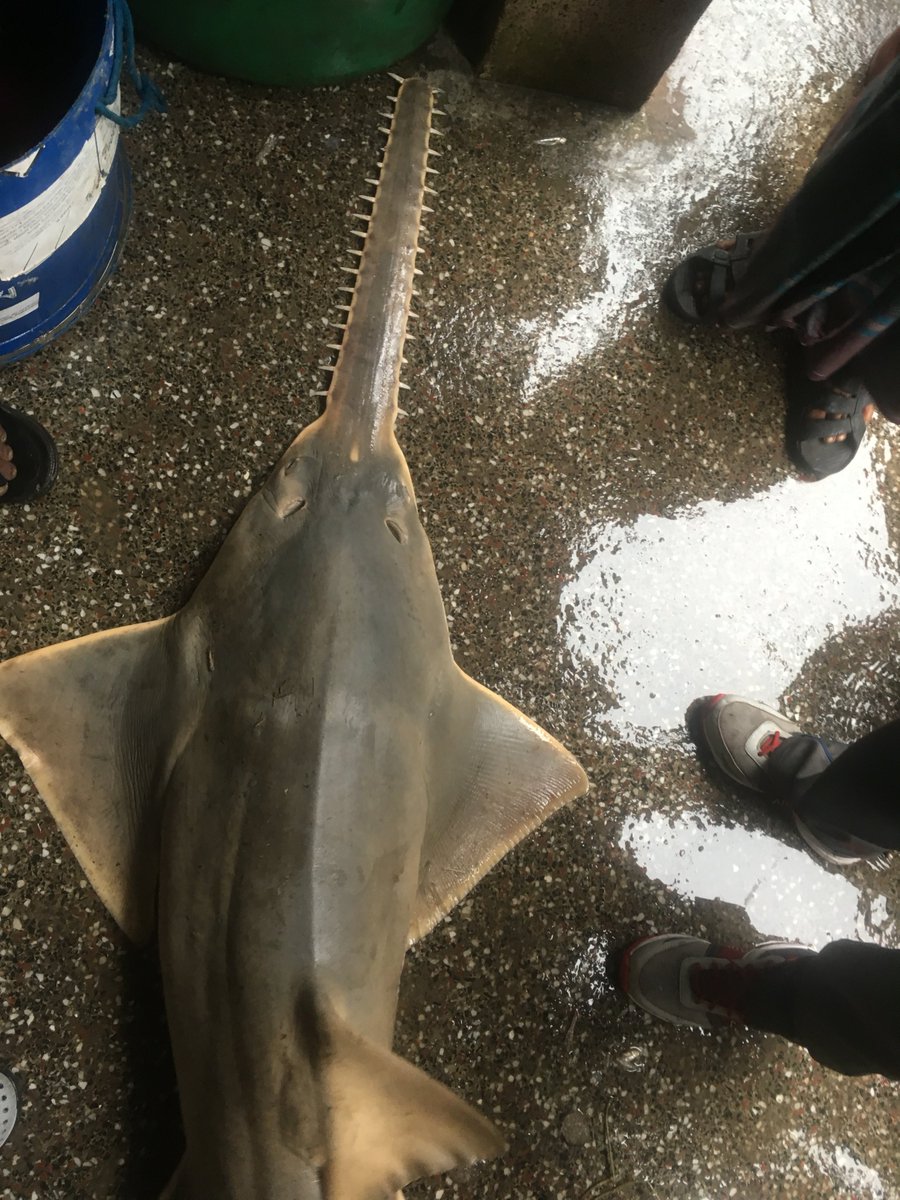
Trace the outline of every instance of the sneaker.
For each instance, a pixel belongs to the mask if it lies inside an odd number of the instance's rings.
[[[690,708],[704,740],[717,765],[736,783],[761,793],[771,793],[774,789],[769,770],[769,755],[787,739],[804,731],[776,710],[761,703],[749,701],[737,696],[721,693],[715,696],[701,698]]]
[[[773,771],[772,754],[791,738],[799,735],[810,744],[804,759],[803,775],[810,779],[830,765],[833,751],[821,738],[805,734],[800,727],[773,708],[738,696],[721,693],[694,701],[688,713],[688,724],[705,745],[718,767],[734,782],[757,792],[785,798],[785,777]],[[843,867],[865,861],[880,870],[888,864],[889,852],[882,847],[844,833],[809,824],[792,814],[797,831],[812,851],[826,863]]]
[[[8,1139],[16,1123],[18,1112],[18,1100],[16,1087],[11,1077],[0,1071],[0,1147],[2,1147]]]
[[[743,1020],[744,1003],[749,986],[758,978],[759,973],[815,952],[803,946],[778,942],[764,943],[748,952],[732,947],[714,945],[708,941],[687,935],[663,934],[638,940],[623,951],[619,964],[619,985],[632,1001],[649,1013],[672,1024],[693,1026],[708,1030]]]

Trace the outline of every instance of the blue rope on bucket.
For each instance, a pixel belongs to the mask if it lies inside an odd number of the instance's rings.
[[[135,60],[135,44],[133,20],[126,0],[112,0],[114,27],[113,65],[108,86],[101,102],[96,105],[96,111],[123,128],[130,129],[139,124],[150,111],[165,112],[167,108],[165,99],[150,77],[139,70]],[[118,113],[111,107],[117,98],[123,65],[127,67],[129,76],[141,103],[138,112],[126,116]]]

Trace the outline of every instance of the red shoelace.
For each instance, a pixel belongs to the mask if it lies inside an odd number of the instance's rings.
[[[739,961],[743,953],[729,948],[723,948],[717,952],[717,956],[733,958],[737,961],[717,962],[706,966],[696,963],[690,967],[688,977],[691,991],[696,1002],[726,1011],[730,1019],[743,1019],[746,997],[750,987],[762,971],[771,968],[754,965],[744,965]]]
[[[779,731],[775,730],[765,736],[759,744],[757,754],[764,756],[768,756],[782,744],[782,738]]]

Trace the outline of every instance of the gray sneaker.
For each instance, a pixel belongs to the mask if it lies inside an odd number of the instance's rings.
[[[619,985],[632,1001],[654,1016],[676,1025],[690,1025],[709,1030],[734,1022],[742,1022],[744,1001],[748,988],[762,972],[815,952],[803,946],[780,942],[764,943],[747,952],[729,946],[716,946],[705,940],[687,935],[663,934],[638,940],[624,950],[619,961]]]
[[[808,745],[802,768],[793,779],[811,780],[829,766],[833,756],[843,748],[842,743],[827,743],[820,738],[808,734],[778,711],[764,704],[733,695],[722,693],[693,702],[687,718],[719,767],[734,782],[757,792],[788,799],[786,782],[773,771],[771,755],[790,739],[799,735]],[[791,814],[797,831],[812,851],[829,864],[843,867],[866,861],[879,870],[887,865],[890,853],[884,848],[858,838],[812,825]]]
[[[18,1100],[16,1087],[11,1077],[0,1071],[0,1147],[2,1147],[8,1139],[16,1123],[18,1112]]]
[[[704,739],[718,766],[736,783],[762,793],[770,793],[774,790],[770,774],[768,756],[785,740],[804,731],[776,710],[758,702],[752,702],[737,696],[722,693],[695,702],[697,715]]]

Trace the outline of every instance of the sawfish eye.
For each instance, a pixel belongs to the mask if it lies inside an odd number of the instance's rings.
[[[314,496],[321,467],[321,462],[311,455],[299,454],[284,463],[280,470],[270,480],[263,493],[280,519],[284,519],[305,509]]]
[[[388,530],[398,543],[402,544],[405,540],[404,534],[399,524],[395,521],[389,518],[385,518],[385,524]]]
[[[294,497],[286,500],[281,506],[279,510],[279,514],[283,519],[306,507],[307,501],[305,497]]]

